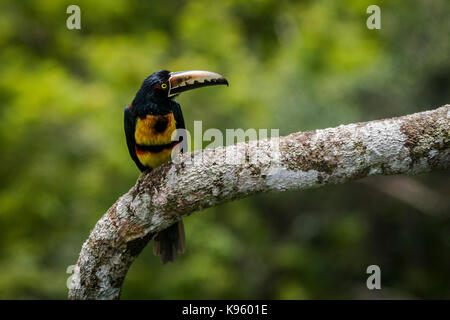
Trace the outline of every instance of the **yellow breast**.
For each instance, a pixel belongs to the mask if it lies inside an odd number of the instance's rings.
[[[136,143],[142,146],[159,146],[168,145],[172,142],[171,138],[173,133],[176,129],[176,122],[172,113],[165,115],[147,115],[145,119],[138,118],[135,131],[135,139]],[[140,150],[136,146],[136,154],[140,162],[146,167],[155,168],[171,160],[171,155],[172,147],[168,147],[156,152],[144,151]]]
[[[171,156],[172,148],[168,148],[159,152],[155,152],[145,151],[136,150],[136,154],[139,160],[145,167],[154,168],[155,168],[171,160]]]
[[[145,119],[138,118],[136,125],[135,134],[135,140],[137,144],[144,145],[162,145],[167,144],[171,142],[171,137],[174,130],[176,130],[176,122],[172,113],[164,115],[147,115]]]

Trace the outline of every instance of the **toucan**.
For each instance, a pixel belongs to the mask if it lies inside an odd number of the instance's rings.
[[[180,105],[173,99],[181,93],[192,89],[216,85],[228,85],[227,81],[222,75],[207,71],[192,71],[170,72],[166,70],[161,70],[150,75],[144,80],[133,101],[124,110],[124,128],[129,153],[140,171],[151,170],[171,160],[172,150],[180,143],[186,143],[186,138],[183,142],[183,134],[174,135],[180,137],[177,141],[171,141],[175,130],[186,129]],[[181,220],[156,235],[153,242],[153,253],[161,258],[163,264],[169,261],[175,261],[177,253],[185,253],[185,235],[183,222]]]

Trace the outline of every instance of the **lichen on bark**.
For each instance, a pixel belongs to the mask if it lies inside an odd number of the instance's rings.
[[[340,126],[335,128],[294,133],[285,137],[240,143],[236,145],[182,155],[179,162],[166,164],[150,172],[143,172],[135,185],[119,199],[98,222],[83,246],[71,280],[69,299],[118,299],[128,268],[153,235],[174,223],[181,217],[212,206],[242,198],[256,193],[314,188],[330,184],[344,183],[370,175],[416,174],[433,170],[450,168],[450,104],[435,110],[389,119]],[[232,153],[232,160],[244,159],[235,163],[225,163],[227,151]],[[278,152],[272,150],[273,142],[279,143]],[[191,161],[196,157],[203,161]]]

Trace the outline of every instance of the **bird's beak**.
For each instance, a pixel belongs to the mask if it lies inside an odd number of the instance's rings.
[[[223,84],[228,86],[227,80],[221,75],[213,72],[205,71],[200,71],[197,70],[193,71],[170,72],[168,97],[172,97],[182,92],[197,88],[208,86],[219,85]]]

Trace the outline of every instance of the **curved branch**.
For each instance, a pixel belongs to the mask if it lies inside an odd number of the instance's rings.
[[[313,188],[329,184],[339,184],[371,175],[416,174],[433,170],[450,168],[450,104],[434,110],[390,119],[345,125],[321,130],[294,133],[284,137],[239,143],[232,146],[202,150],[180,156],[178,163],[168,163],[149,173],[142,173],[136,184],[114,204],[98,222],[83,246],[71,279],[69,299],[119,299],[121,287],[129,267],[154,234],[176,222],[180,217],[213,206],[263,192]]]

